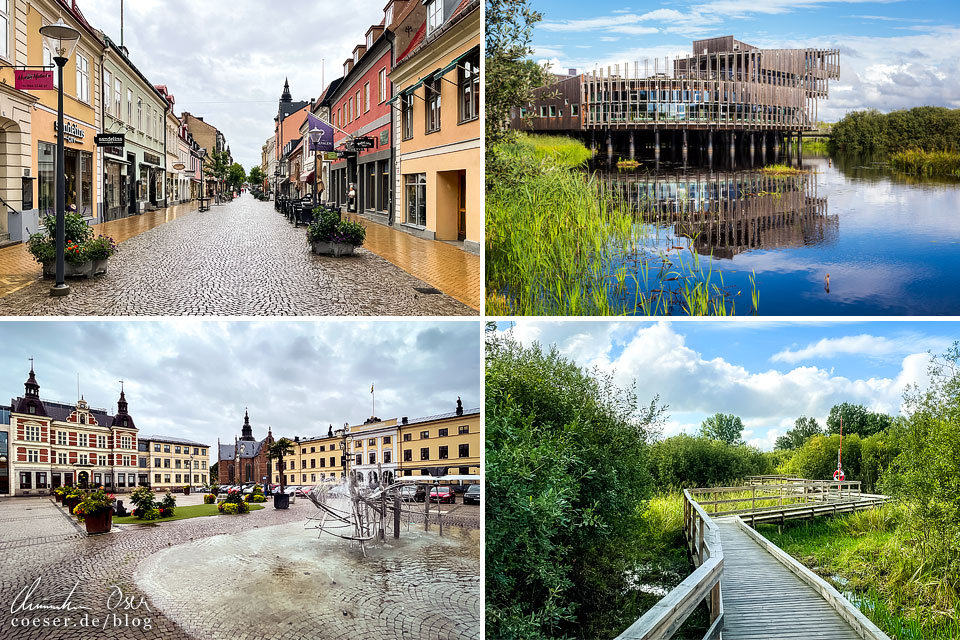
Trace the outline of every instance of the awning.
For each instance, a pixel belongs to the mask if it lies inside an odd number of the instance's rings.
[[[310,170],[312,171],[300,173],[300,182],[312,182],[314,175],[314,171]]]

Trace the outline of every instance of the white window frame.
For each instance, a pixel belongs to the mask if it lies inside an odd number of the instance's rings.
[[[103,88],[103,94],[102,98],[106,113],[110,113],[112,89],[112,83],[113,79],[110,71],[106,69],[102,69],[103,76],[102,80]]]
[[[40,442],[40,427],[37,425],[26,425],[24,433],[24,440],[34,442]]]
[[[370,84],[368,81],[364,86],[364,113],[369,112],[370,108]]]
[[[88,59],[78,51],[75,53],[77,82],[76,95],[79,100],[86,103],[90,103],[90,64]]]
[[[127,90],[127,119],[126,124],[132,127],[133,113],[133,93],[132,89],[128,87]]]
[[[48,47],[44,43],[43,50],[43,65],[53,70],[53,86],[58,89],[59,86],[59,75],[56,69],[52,54]]]
[[[427,27],[426,32],[428,38],[434,31],[442,26],[444,19],[443,0],[430,0],[427,4],[427,19],[426,23]]]
[[[39,463],[39,450],[35,449],[27,449],[27,463]]]
[[[379,99],[379,103],[383,102],[387,99],[386,90],[386,69],[384,66],[379,72],[378,81]]]
[[[88,447],[88,434],[84,433],[78,433],[78,446],[83,447]]]

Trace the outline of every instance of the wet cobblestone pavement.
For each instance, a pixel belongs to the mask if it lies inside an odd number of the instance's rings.
[[[360,559],[356,551],[340,541],[318,541],[316,531],[302,527],[308,515],[316,515],[310,504],[299,502],[287,510],[264,509],[241,516],[215,516],[149,525],[125,525],[106,535],[74,537],[69,532],[73,525],[48,498],[20,498],[0,501],[0,521],[5,530],[17,519],[25,540],[61,533],[68,538],[10,548],[0,573],[0,640],[79,638],[130,639],[308,638],[313,639],[429,638],[435,640],[480,637],[481,613],[479,531],[452,530],[441,538],[413,527],[399,541],[381,549],[371,548],[369,562]],[[60,604],[77,584],[69,602],[74,611],[11,611],[20,591],[41,579],[29,602]],[[72,626],[14,627],[14,618],[70,616]],[[233,583],[210,577],[206,570],[219,564]],[[310,555],[309,562],[288,553],[297,548]],[[95,628],[80,626],[84,617],[99,620]],[[316,573],[307,565],[326,561],[332,562]],[[338,581],[338,585],[322,585],[323,580]],[[117,589],[128,599],[120,601]]]
[[[416,289],[431,286],[362,247],[353,257],[334,258],[312,255],[306,242],[304,227],[295,228],[269,204],[246,195],[226,205],[214,207],[209,211],[189,213],[122,242],[119,252],[110,260],[107,274],[91,280],[69,280],[71,295],[60,298],[49,297],[50,279],[41,281],[0,298],[0,315],[135,315],[140,316],[193,315],[233,316],[238,315],[477,315],[477,311],[444,294],[419,293]]]

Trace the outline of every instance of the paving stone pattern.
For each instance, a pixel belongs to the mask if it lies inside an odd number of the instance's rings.
[[[65,639],[85,638],[154,640],[223,639],[309,638],[319,640],[339,638],[428,638],[432,640],[480,638],[479,550],[473,571],[463,571],[464,562],[448,562],[444,555],[435,551],[422,556],[433,571],[418,570],[405,576],[403,562],[362,577],[363,564],[346,569],[358,585],[390,592],[403,601],[418,600],[419,606],[392,607],[393,599],[386,598],[375,612],[364,599],[354,602],[349,594],[359,595],[357,589],[337,591],[341,603],[317,612],[306,605],[294,619],[273,620],[270,627],[259,622],[270,619],[270,612],[256,607],[251,598],[241,596],[242,610],[231,609],[228,614],[238,621],[248,621],[240,632],[209,614],[222,606],[218,585],[205,583],[202,589],[185,590],[180,605],[166,611],[139,587],[134,575],[155,553],[168,550],[176,558],[182,546],[199,540],[202,547],[233,538],[211,538],[225,534],[242,534],[269,527],[261,536],[269,539],[286,524],[301,530],[306,517],[314,514],[310,504],[301,501],[286,511],[267,508],[244,515],[197,518],[160,524],[115,526],[112,533],[92,537],[69,535],[73,527],[49,498],[20,498],[0,501],[0,539],[51,538],[47,543],[19,547],[7,553],[0,572],[0,640]],[[19,592],[41,576],[41,583],[32,601],[58,603],[75,584],[79,585],[70,600],[72,606],[87,606],[90,610],[67,613],[74,621],[80,613],[108,619],[106,627],[91,629],[72,627],[25,628],[12,626],[11,605]],[[106,601],[114,584],[127,596],[143,597],[151,610],[107,611]],[[231,565],[243,590],[244,557],[227,553],[216,558]],[[149,618],[151,628],[115,625],[111,615]],[[457,566],[448,580],[438,579],[437,566]],[[384,587],[389,582],[412,594],[402,597]],[[282,566],[279,559],[268,564],[271,571]],[[37,515],[28,528],[22,517]],[[192,635],[187,629],[204,629],[203,635]],[[55,616],[56,612],[36,612],[29,614]],[[434,581],[441,586],[424,588]],[[466,612],[454,617],[451,612]]]
[[[0,298],[0,315],[257,315],[476,315],[477,311],[445,294],[424,294],[414,290],[431,286],[362,247],[354,256],[337,258],[312,255],[306,242],[304,227],[294,228],[273,206],[246,195],[226,205],[212,207],[210,211],[187,213],[124,241],[109,264],[108,273],[91,280],[70,280],[71,295],[59,298],[49,297],[50,279],[35,283]]]

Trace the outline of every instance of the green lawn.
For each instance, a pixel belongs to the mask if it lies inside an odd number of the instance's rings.
[[[113,518],[113,524],[141,524],[167,522],[191,518],[216,515],[220,515],[216,504],[203,504],[191,506],[176,507],[173,516],[152,521],[141,520],[132,516],[118,517]],[[249,506],[251,511],[265,508],[263,504],[250,504]]]

